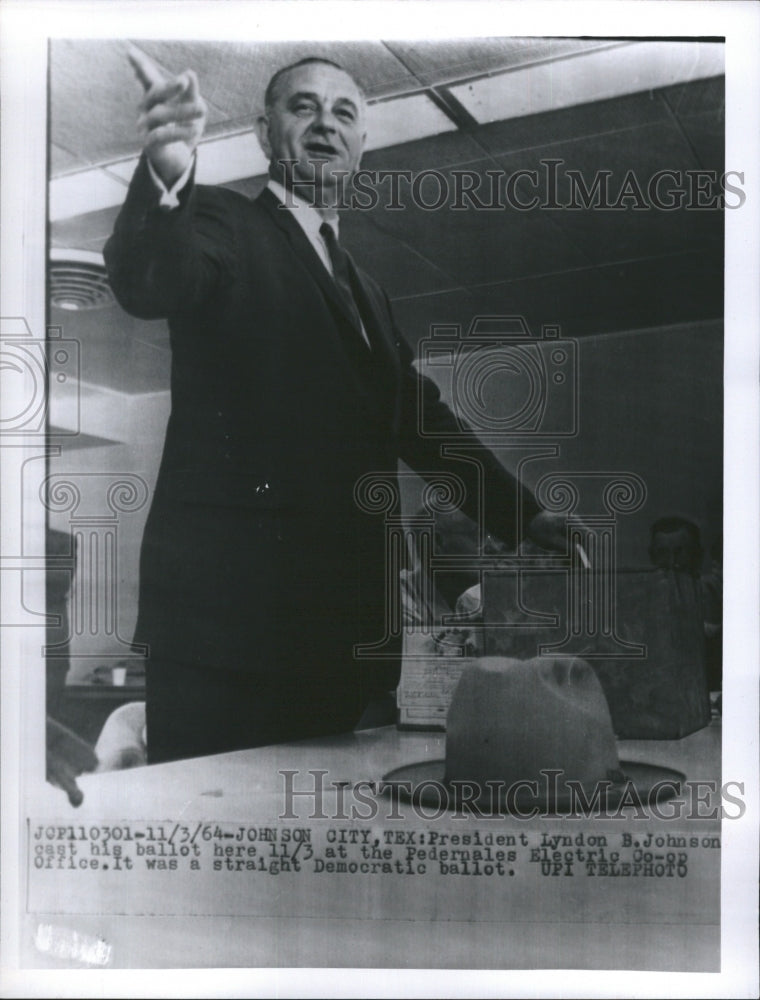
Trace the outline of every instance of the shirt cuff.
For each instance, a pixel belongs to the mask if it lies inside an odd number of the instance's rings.
[[[147,164],[150,175],[155,185],[161,193],[159,202],[159,206],[167,210],[176,209],[179,205],[179,195],[187,183],[194,167],[195,161],[195,156],[193,156],[184,172],[172,186],[171,188],[167,188],[165,184],[154,169],[149,160],[147,160]]]

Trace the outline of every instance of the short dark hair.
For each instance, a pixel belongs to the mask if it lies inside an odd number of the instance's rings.
[[[343,72],[353,79],[350,73],[342,66],[333,60],[324,57],[314,56],[310,56],[285,66],[276,71],[270,79],[265,92],[265,109],[267,110],[274,104],[276,87],[281,78],[291,71],[305,65],[316,64],[322,64],[330,66]]]

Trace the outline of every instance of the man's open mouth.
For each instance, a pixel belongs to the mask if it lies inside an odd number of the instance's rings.
[[[310,155],[317,156],[331,156],[338,155],[338,150],[330,144],[324,143],[310,143],[305,145],[305,149]]]

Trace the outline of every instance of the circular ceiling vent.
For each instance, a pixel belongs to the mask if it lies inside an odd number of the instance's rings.
[[[109,307],[114,304],[115,300],[109,285],[102,254],[80,250],[54,249],[50,253],[49,276],[50,303],[58,308],[72,311],[87,310]]]

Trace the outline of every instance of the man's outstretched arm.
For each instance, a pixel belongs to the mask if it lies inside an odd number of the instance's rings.
[[[195,151],[205,128],[206,104],[200,94],[196,75],[190,69],[176,76],[168,76],[143,53],[133,47],[128,56],[143,90],[138,121],[144,135],[143,152],[113,233],[104,250],[111,286],[118,301],[128,312],[142,318],[161,318],[182,310],[194,308],[223,279],[234,272],[235,258],[229,213],[217,197],[200,197],[193,180]],[[165,191],[178,181],[184,181],[174,209],[166,209]]]
[[[413,353],[397,329],[397,341],[401,343],[402,377],[400,447],[400,457],[416,471],[441,471],[454,472],[464,480],[466,494],[462,509],[477,523],[481,521],[478,468],[474,463],[440,457],[441,441],[447,437],[451,443],[473,449],[472,455],[482,469],[483,518],[486,529],[494,534],[512,551],[523,538],[528,538],[544,549],[565,553],[567,547],[566,516],[542,510],[531,490],[507,471],[494,454],[482,445],[474,432],[463,428],[451,410],[441,398],[439,389],[431,379],[421,376],[413,366]],[[428,437],[423,435],[419,426],[419,412],[424,411],[427,430],[443,437]]]

